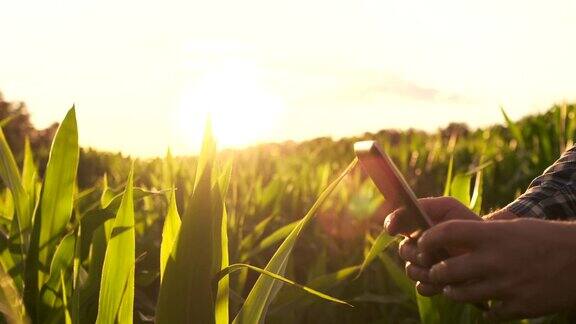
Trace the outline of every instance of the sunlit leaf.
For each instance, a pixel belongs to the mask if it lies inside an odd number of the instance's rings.
[[[181,224],[181,220],[177,208],[175,191],[173,190],[171,195],[169,208],[165,220],[163,228],[162,236],[160,266],[160,277],[162,281],[167,261],[171,256],[174,245],[177,239]]]
[[[107,247],[102,272],[102,278],[100,287],[98,315],[95,323],[132,323],[133,314],[134,292],[135,243],[134,221],[133,186],[133,172],[131,170],[121,204],[115,219],[111,237]]]
[[[253,266],[246,264],[235,264],[226,268],[220,272],[217,276],[217,280],[224,277],[233,272],[246,268],[250,270],[255,271],[261,274],[270,278],[300,289],[308,293],[318,297],[325,300],[340,304],[351,306],[353,306],[346,302],[330,296],[303,285],[297,283],[284,277],[266,270]]]
[[[219,183],[213,184],[213,172],[216,150],[210,127],[207,126],[203,145],[199,159],[194,190],[187,209],[184,213],[178,239],[173,248],[172,257],[168,259],[164,273],[157,306],[156,319],[157,323],[196,323],[207,324],[216,322],[215,313],[216,292],[212,289],[211,280],[216,273],[221,270],[221,264],[223,259],[222,234],[223,200],[221,196]]]
[[[394,237],[389,235],[383,230],[376,239],[372,245],[370,250],[366,256],[361,266],[361,269],[358,276],[364,271],[371,262],[377,258],[379,254],[383,252],[389,245],[395,241]]]
[[[61,276],[62,298],[63,303],[64,319],[65,324],[72,324],[72,319],[68,310],[68,303],[66,293],[66,286],[65,281],[63,273]]]
[[[35,221],[39,227],[38,260],[40,271],[38,278],[40,286],[46,281],[45,274],[48,270],[50,262],[60,236],[64,230],[71,216],[73,205],[73,195],[79,158],[78,133],[76,121],[75,109],[71,108],[59,128],[55,136],[46,169],[42,195],[40,205],[40,215]]]
[[[0,175],[5,185],[11,192],[17,217],[14,222],[16,228],[13,228],[12,233],[18,236],[24,235],[24,242],[27,242],[26,235],[27,237],[31,225],[32,213],[29,202],[29,198],[22,184],[20,176],[14,157],[7,142],[3,132],[0,127]]]
[[[448,168],[443,196],[447,196],[450,194],[450,190],[452,183],[453,166],[454,162],[454,156],[452,155],[449,162]]]
[[[525,145],[524,144],[524,138],[520,129],[517,124],[510,119],[503,107],[501,107],[501,111],[508,127],[514,138],[518,143],[521,146]]]
[[[344,283],[348,279],[359,272],[361,266],[353,266],[351,267],[344,268],[332,273],[324,274],[313,279],[306,283],[306,286],[317,291],[327,291]],[[305,291],[302,290],[288,289],[283,288],[278,294],[273,305],[273,311],[282,313],[284,310],[288,309],[293,310],[299,307],[303,307],[313,302],[313,300],[304,296]]]
[[[66,279],[70,277],[69,272],[73,262],[75,245],[76,241],[75,233],[69,233],[60,243],[55,251],[50,268],[49,276],[47,281],[43,286],[40,292],[40,300],[41,304],[38,313],[38,318],[50,319],[48,318],[57,319],[63,317],[65,314],[60,312],[62,308],[62,303],[61,294],[62,288],[60,284],[63,276]]]
[[[478,171],[475,177],[474,187],[473,192],[470,203],[470,207],[476,214],[480,214],[482,206],[483,194],[483,174],[484,174],[482,170]]]
[[[0,311],[4,316],[6,320],[9,324],[25,324],[30,323],[30,321],[26,311],[22,297],[18,291],[12,279],[3,266],[0,266]]]
[[[215,310],[216,324],[229,324],[229,307],[230,281],[228,277],[226,277],[221,279],[218,283],[215,306]],[[221,243],[220,250],[221,248],[221,259],[220,268],[227,268],[229,265],[228,236],[227,232],[228,228],[227,221],[228,217],[226,208],[223,204],[223,210],[220,241]],[[227,188],[227,185],[223,187]]]
[[[454,178],[451,185],[450,195],[458,200],[466,206],[470,206],[470,188],[471,176],[466,174],[457,174]]]
[[[298,225],[300,221],[294,221],[294,222],[287,224],[276,230],[272,233],[263,239],[249,252],[242,256],[242,259],[248,259],[253,256],[273,246],[287,237]]]

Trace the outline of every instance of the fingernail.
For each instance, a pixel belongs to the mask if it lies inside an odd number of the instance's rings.
[[[431,282],[433,283],[437,283],[437,279],[436,272],[433,267],[429,271],[429,275],[428,275]]]
[[[384,223],[384,227],[387,231],[389,226],[390,225],[391,219],[392,214],[388,215],[385,219]]]
[[[453,294],[453,288],[451,286],[447,286],[443,288],[443,294],[449,297]]]
[[[420,248],[422,246],[423,242],[424,235],[422,235],[418,238],[417,243],[417,244]]]
[[[441,281],[440,275],[441,269],[443,263],[442,262],[440,263],[435,265],[430,269],[429,276],[431,281],[435,283],[437,283]]]

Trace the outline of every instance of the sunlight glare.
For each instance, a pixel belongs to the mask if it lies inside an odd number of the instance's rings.
[[[215,134],[220,148],[241,147],[265,141],[269,138],[284,109],[284,105],[281,98],[265,87],[261,80],[261,72],[257,67],[241,62],[230,62],[208,70],[203,76],[188,85],[183,92],[182,98],[178,113],[176,115],[181,140],[188,145],[189,149],[197,150],[196,144],[201,142],[206,120],[210,116]]]

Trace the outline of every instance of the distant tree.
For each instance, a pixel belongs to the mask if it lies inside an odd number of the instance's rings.
[[[8,143],[14,152],[19,154],[23,151],[25,138],[30,136],[35,130],[30,120],[30,117],[25,104],[22,102],[6,102],[1,92],[0,94],[0,120],[5,121],[5,125],[3,126],[3,130]]]
[[[30,115],[24,102],[7,102],[0,91],[0,121],[4,121],[2,128],[7,141],[17,159],[21,161],[26,137],[29,139],[37,161],[39,166],[44,166],[48,156],[51,143],[56,131],[58,127],[58,123],[54,123],[48,128],[41,130],[36,129],[33,125],[30,119]],[[44,171],[40,170],[41,174]]]
[[[442,137],[446,139],[447,138],[451,138],[449,137],[455,136],[459,138],[468,136],[470,134],[470,130],[467,124],[465,123],[453,123],[455,122],[451,123],[445,128],[441,130]]]

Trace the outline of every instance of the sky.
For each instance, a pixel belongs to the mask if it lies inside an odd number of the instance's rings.
[[[35,126],[42,128],[62,119],[72,104],[76,104],[81,145],[146,157],[165,154],[168,146],[178,154],[193,154],[198,148],[207,113],[211,116],[221,147],[241,147],[261,142],[308,139],[319,136],[343,137],[388,128],[419,128],[432,131],[451,122],[464,122],[476,127],[502,122],[500,105],[514,118],[545,110],[555,103],[576,101],[576,2],[569,0],[525,1],[308,0],[273,1],[269,0],[152,1],[110,0],[4,1],[0,2],[0,89],[7,101],[26,101]]]

